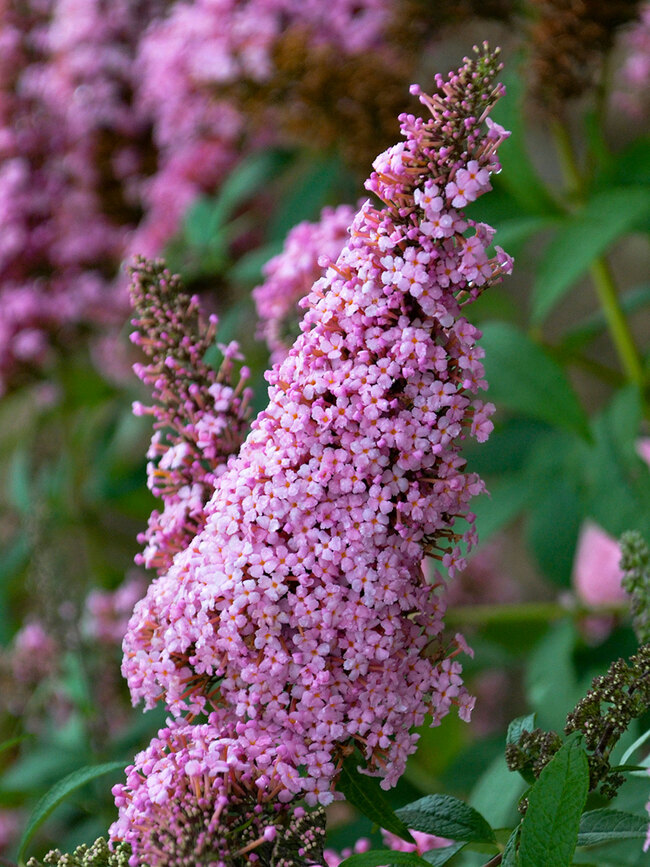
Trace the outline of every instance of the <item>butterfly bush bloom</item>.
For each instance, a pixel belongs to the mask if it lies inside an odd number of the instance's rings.
[[[185,548],[204,525],[204,505],[210,499],[215,481],[225,470],[226,460],[239,448],[247,427],[250,390],[244,386],[250,371],[241,367],[236,383],[234,361],[242,359],[237,342],[218,346],[224,358],[217,372],[207,365],[203,358],[214,342],[218,321],[214,314],[205,321],[200,310],[198,297],[185,295],[178,277],[170,275],[160,262],[146,262],[140,258],[132,270],[131,296],[136,315],[132,322],[136,329],[130,337],[149,359],[148,364],[134,364],[135,373],[152,391],[154,403],[147,407],[135,402],[133,409],[136,415],[150,414],[154,420],[155,433],[148,453],[148,485],[153,494],[163,500],[164,510],[152,512],[148,529],[138,540],[147,547],[136,562],[163,572],[170,566],[175,553]]]
[[[40,622],[32,621],[21,628],[14,637],[9,657],[12,673],[16,680],[34,687],[50,676],[57,670],[59,665],[60,649],[55,639],[48,633]]]
[[[293,341],[289,339],[299,320],[299,301],[306,296],[315,282],[324,275],[325,268],[318,264],[322,256],[326,263],[337,259],[349,236],[348,229],[355,215],[354,209],[348,205],[342,205],[336,208],[324,208],[318,222],[303,221],[289,232],[281,253],[272,258],[262,269],[266,281],[252,290],[260,323],[258,333],[266,342],[271,352],[271,363],[279,362],[287,355]]]
[[[485,385],[478,331],[463,315],[463,308],[511,268],[511,260],[499,247],[491,257],[492,228],[467,219],[452,202],[470,174],[475,197],[489,190],[489,174],[500,169],[495,151],[507,134],[487,116],[504,88],[494,81],[500,65],[486,47],[446,79],[438,75],[434,96],[418,95],[432,116],[427,120],[405,113],[400,119],[404,140],[377,158],[367,188],[383,202],[379,208],[366,201],[353,221],[347,245],[306,297],[302,332],[285,360],[270,372],[269,406],[258,417],[238,454],[216,480],[204,528],[137,605],[125,639],[123,669],[134,699],[151,707],[161,698],[175,717],[224,708],[245,728],[265,734],[273,725],[283,756],[273,765],[279,801],[304,796],[309,805],[330,803],[342,759],[357,746],[365,758],[367,773],[380,776],[385,789],[395,784],[418,738],[410,732],[430,715],[435,726],[455,704],[467,720],[473,703],[463,686],[458,655],[466,646],[461,635],[448,641],[443,636],[444,604],[420,568],[423,552],[435,557],[452,573],[464,564],[460,546],[475,539],[469,500],[485,489],[479,477],[466,471],[459,447],[467,435],[483,441],[489,435],[491,407],[475,397]],[[470,524],[466,532],[456,528],[461,517]]]
[[[133,66],[137,44],[146,26],[165,6],[164,0],[115,0],[108,16],[101,0],[8,0],[3,5],[0,71],[0,236],[0,275],[3,315],[0,324],[0,390],[48,361],[53,344],[67,344],[89,325],[96,330],[121,321],[128,307],[126,292],[116,290],[115,277],[130,234],[140,219],[139,184],[152,167],[150,121],[135,104]]]
[[[278,780],[276,766],[281,749],[274,747],[272,738],[232,723],[224,724],[223,713],[213,713],[206,725],[177,724],[162,730],[126,770],[127,780],[112,789],[121,814],[110,830],[111,839],[126,841],[134,851],[129,863],[134,867],[144,863],[152,867],[184,867],[189,864],[205,867],[227,867],[255,861],[270,867],[292,867],[309,863],[321,863],[325,824],[322,809],[307,813],[304,808],[280,802],[276,796],[282,785]]]

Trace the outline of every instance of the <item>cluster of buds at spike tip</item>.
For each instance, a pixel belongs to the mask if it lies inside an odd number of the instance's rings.
[[[414,731],[429,716],[435,726],[455,707],[468,720],[474,703],[463,685],[459,654],[468,649],[461,635],[445,638],[440,585],[426,579],[420,566],[424,552],[434,557],[451,573],[464,565],[463,545],[471,546],[476,535],[469,501],[485,489],[480,477],[467,471],[460,451],[465,438],[487,439],[493,407],[476,399],[485,384],[478,330],[463,316],[463,308],[511,269],[512,260],[498,247],[490,254],[493,229],[466,217],[460,209],[490,189],[489,176],[500,169],[495,151],[508,134],[488,117],[501,93],[499,56],[485,46],[446,79],[437,78],[438,93],[419,97],[432,116],[425,120],[406,113],[400,117],[404,141],[378,157],[366,186],[384,202],[379,208],[366,201],[352,222],[349,241],[304,301],[302,332],[285,359],[269,373],[269,407],[258,416],[245,442],[216,481],[204,529],[153,584],[136,607],[125,637],[123,668],[134,701],[164,702],[176,718],[216,711],[215,744],[222,738],[225,721],[267,754],[265,774],[279,804],[303,797],[309,806],[331,803],[344,757],[359,748],[368,774],[379,776],[384,789],[396,784],[418,739]],[[122,795],[121,816],[137,801]],[[131,808],[131,822],[137,825],[138,807]]]
[[[612,799],[625,779],[622,774],[612,769],[610,762],[611,753],[621,736],[628,728],[633,720],[642,717],[650,707],[650,644],[645,644],[627,661],[620,659],[611,664],[607,673],[594,679],[591,688],[568,715],[564,731],[566,735],[580,731],[584,736],[584,745],[587,751],[590,775],[590,791],[598,789],[603,796]],[[517,743],[509,744],[506,750],[506,760],[511,771],[531,772],[536,778],[562,745],[561,739],[557,733],[537,729],[531,732],[524,732]]]
[[[136,561],[161,572],[168,568],[177,552],[184,549],[205,524],[204,506],[212,494],[216,479],[224,472],[227,459],[239,449],[248,425],[250,390],[244,386],[250,374],[246,367],[241,367],[237,375],[235,362],[242,359],[236,342],[218,346],[224,358],[216,371],[205,362],[205,355],[214,345],[218,322],[216,315],[202,316],[198,297],[186,295],[179,277],[166,272],[163,262],[138,259],[131,271],[131,299],[135,314],[131,339],[148,358],[148,363],[133,365],[137,376],[151,389],[154,403],[150,406],[134,403],[134,414],[153,416],[155,432],[148,454],[148,485],[153,494],[163,500],[164,510],[152,512],[147,531],[137,540],[147,546]]]

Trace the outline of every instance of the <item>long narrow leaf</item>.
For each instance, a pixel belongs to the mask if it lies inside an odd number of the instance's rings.
[[[74,791],[92,780],[114,771],[123,770],[124,766],[123,762],[110,762],[98,765],[83,767],[73,772],[55,784],[38,802],[30,818],[19,845],[17,860],[23,862],[27,847],[36,831],[54,810],[61,803]]]
[[[620,237],[629,232],[650,213],[650,192],[648,188],[623,187],[601,192],[588,201],[581,211],[567,219],[545,251],[533,292],[532,321],[539,326],[566,293],[587,271],[591,263],[602,254]]]

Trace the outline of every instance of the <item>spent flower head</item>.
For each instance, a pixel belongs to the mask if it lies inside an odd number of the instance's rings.
[[[641,717],[650,709],[650,644],[645,644],[627,661],[620,659],[613,662],[605,675],[594,678],[591,688],[568,715],[564,731],[566,735],[576,732],[582,732],[588,758],[590,777],[590,790],[598,789],[604,797],[612,799],[624,780],[623,775],[611,767],[610,758],[615,746],[632,721]],[[531,732],[524,731],[518,742],[509,744],[506,750],[506,759],[510,770],[531,771],[536,778],[562,745],[562,740],[556,732],[537,729]]]

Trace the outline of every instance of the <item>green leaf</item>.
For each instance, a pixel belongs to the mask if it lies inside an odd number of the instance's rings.
[[[522,822],[519,858],[521,867],[569,867],[577,844],[580,819],[588,793],[589,783],[589,770],[587,756],[579,733],[574,733],[566,742],[542,771],[535,785],[529,790],[527,812]]]
[[[7,646],[14,634],[14,625],[12,621],[10,600],[12,591],[15,584],[20,578],[20,572],[29,561],[33,543],[32,534],[27,529],[23,529],[11,542],[7,543],[0,559],[0,646]]]
[[[272,258],[281,252],[283,246],[281,242],[276,241],[254,249],[243,255],[231,268],[229,274],[233,281],[253,286],[254,285],[262,282],[263,277],[262,270],[263,266]]]
[[[532,236],[556,224],[558,218],[531,216],[525,216],[512,219],[504,220],[494,227],[498,230],[493,241],[512,255],[511,248],[520,246]]]
[[[441,867],[450,860],[467,845],[465,842],[459,842],[442,848],[429,850],[422,855],[423,859],[434,867]]]
[[[281,150],[267,149],[253,154],[244,160],[229,174],[219,190],[216,200],[214,219],[219,223],[224,222],[231,214],[233,210],[247,199],[257,194],[258,189],[285,168],[292,158],[290,153]]]
[[[274,150],[266,150],[254,154],[243,160],[228,176],[216,195],[212,197],[202,197],[196,200],[187,213],[184,220],[183,229],[185,236],[191,246],[202,248],[211,248],[223,257],[225,253],[223,234],[223,228],[236,208],[248,199],[287,163],[286,153]]]
[[[516,518],[526,505],[530,496],[526,480],[520,476],[509,475],[489,484],[489,492],[480,496],[473,502],[472,509],[476,516],[476,525],[480,542],[484,543],[490,538]]]
[[[501,752],[481,776],[471,792],[470,803],[489,821],[493,828],[503,828],[516,823],[519,817],[517,805],[526,787],[524,782],[520,776],[509,771]],[[495,792],[500,793],[495,798]]]
[[[639,737],[631,745],[622,756],[620,760],[621,766],[624,766],[636,750],[646,742],[650,737],[650,729],[648,729]]]
[[[430,863],[420,856],[415,853],[390,850],[372,850],[367,852],[355,854],[342,861],[339,867],[381,867],[381,865],[400,867],[430,867]]]
[[[317,219],[320,211],[326,204],[339,200],[338,191],[346,182],[346,171],[338,155],[331,154],[315,159],[313,154],[306,153],[302,161],[293,166],[289,185],[281,201],[275,209],[269,223],[268,236],[271,242],[277,241],[284,242],[289,231],[300,221]]]
[[[643,415],[641,397],[637,388],[629,386],[618,390],[610,404],[592,422],[592,445],[576,442],[576,452],[573,458],[581,473],[581,486],[585,502],[585,511],[590,518],[611,535],[618,536],[626,529],[636,529],[645,535],[650,534],[650,486],[648,482],[648,469],[636,452],[636,437],[641,427]]]
[[[502,856],[501,867],[519,867],[519,863],[518,849],[521,830],[521,822],[513,831],[507,842]]]
[[[396,811],[398,816],[410,829],[451,839],[457,841],[495,843],[494,832],[483,816],[476,810],[464,802],[450,795],[435,794],[426,796]]]
[[[516,718],[511,721],[508,726],[506,740],[506,744],[518,744],[523,732],[532,732],[535,727],[535,714],[534,713]]]
[[[501,322],[492,322],[482,326],[483,336],[481,343],[485,351],[484,365],[489,386],[489,399],[506,408],[574,432],[588,440],[589,434],[587,418],[576,394],[561,366],[546,352],[521,331],[512,325]]]
[[[511,63],[501,79],[506,86],[507,96],[499,101],[490,116],[512,134],[499,148],[499,161],[503,170],[498,177],[498,184],[506,187],[522,208],[534,214],[558,213],[558,208],[542,181],[528,154],[525,137],[526,129],[523,106],[525,98],[525,82],[526,76],[522,67],[525,60],[521,58],[519,64]]]
[[[19,845],[17,860],[22,863],[28,845],[36,831],[58,805],[74,791],[90,781],[113,771],[123,770],[124,766],[123,762],[111,762],[98,765],[83,767],[73,772],[55,784],[38,802],[30,818]]]
[[[635,139],[626,147],[611,157],[597,181],[599,187],[604,189],[628,185],[633,186],[650,185],[650,139],[647,135]]]
[[[365,816],[380,827],[411,843],[415,842],[407,827],[393,810],[380,787],[377,779],[360,773],[357,767],[359,758],[353,754],[344,761],[337,785],[338,790],[344,794],[345,798]]]
[[[554,625],[539,643],[530,658],[525,680],[528,703],[535,709],[540,727],[561,730],[565,722],[566,715],[574,704],[578,687],[572,661],[572,656],[577,637],[575,629],[569,618]]]
[[[645,217],[650,213],[650,195],[648,189],[633,187],[621,187],[599,192],[589,200],[580,211],[566,220],[546,249],[543,260],[540,265],[532,296],[532,322],[539,326],[564,295],[588,269],[591,263],[602,254],[620,237],[629,232]]]
[[[9,472],[8,487],[11,504],[20,512],[25,515],[30,513],[33,507],[30,474],[30,459],[25,449],[19,449],[15,453],[11,462]]]
[[[222,240],[219,235],[219,225],[215,217],[216,208],[214,199],[206,197],[201,197],[194,202],[186,213],[183,224],[183,231],[188,246],[201,248],[210,247],[219,248],[221,254],[225,255]]]
[[[578,845],[586,846],[626,839],[636,838],[645,839],[648,832],[648,816],[634,814],[612,809],[604,808],[587,812],[581,817],[578,835]]]
[[[530,512],[526,528],[526,536],[529,546],[544,574],[556,584],[565,587],[570,585],[576,546],[582,520],[582,506],[575,481],[568,472],[549,478],[550,483],[545,491],[530,504]]]

